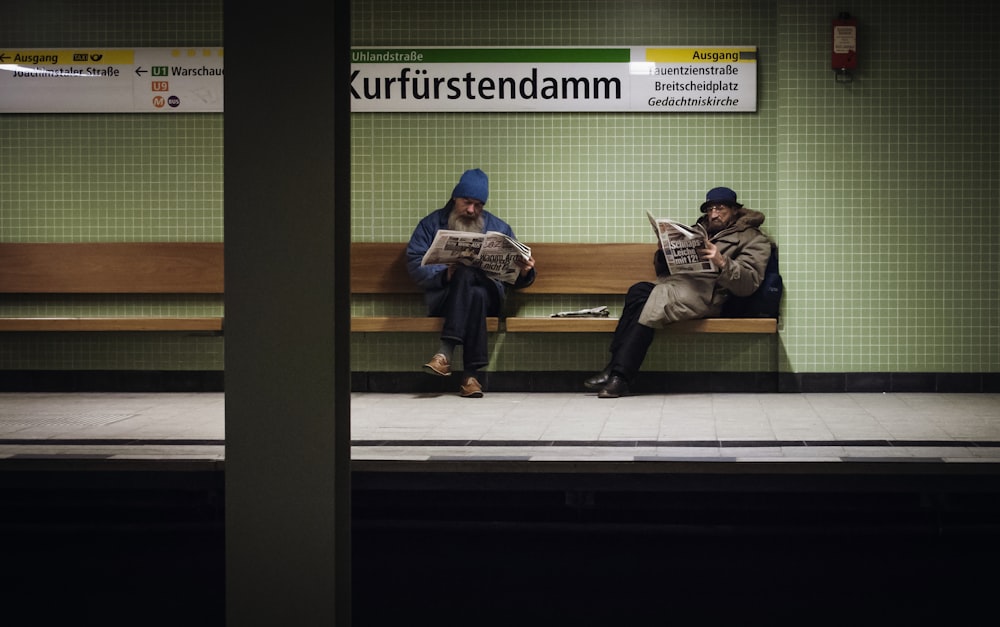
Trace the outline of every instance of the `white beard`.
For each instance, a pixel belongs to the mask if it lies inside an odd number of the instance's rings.
[[[448,221],[448,226],[450,230],[454,230],[467,232],[482,233],[484,226],[484,219],[482,214],[473,219],[470,219],[452,212],[449,216]]]

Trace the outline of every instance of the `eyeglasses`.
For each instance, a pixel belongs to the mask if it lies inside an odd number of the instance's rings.
[[[708,207],[705,211],[706,214],[716,212],[723,213],[721,212],[733,210],[730,206],[723,204],[717,204]]]

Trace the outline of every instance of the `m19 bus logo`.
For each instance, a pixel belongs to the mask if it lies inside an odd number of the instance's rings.
[[[158,95],[152,99],[152,103],[155,108],[161,109],[168,105],[172,108],[178,108],[181,104],[179,96],[173,95],[165,97]]]

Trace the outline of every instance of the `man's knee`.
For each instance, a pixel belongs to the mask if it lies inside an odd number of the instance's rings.
[[[645,302],[648,298],[655,284],[648,282],[639,282],[632,285],[628,290],[626,297],[626,301],[631,302]]]

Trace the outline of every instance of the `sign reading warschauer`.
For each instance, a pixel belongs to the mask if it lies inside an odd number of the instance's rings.
[[[194,48],[84,49],[0,49],[0,113],[150,112],[223,112],[224,61],[222,48]]]
[[[757,50],[755,46],[705,47],[537,48],[352,48],[351,96],[353,112],[432,112],[453,111],[484,112],[521,111],[552,112],[562,111],[627,112],[755,112],[757,105]]]

